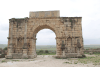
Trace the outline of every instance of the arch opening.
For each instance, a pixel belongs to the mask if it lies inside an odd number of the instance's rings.
[[[46,55],[56,55],[56,45],[57,47],[56,43],[56,39],[54,38],[56,38],[56,34],[54,29],[51,27],[47,25],[44,25],[37,27],[33,33],[34,38],[36,39],[34,44],[35,46],[36,55],[41,55],[40,51],[41,52],[42,50],[43,53],[41,54]],[[48,53],[46,53],[47,50]],[[39,34],[41,35],[38,35]]]
[[[48,29],[52,30],[55,34],[56,36],[56,33],[54,29],[48,25],[40,25],[42,26],[38,26],[34,31],[33,33],[36,37],[36,35],[40,30],[44,29]]]
[[[56,54],[56,39],[55,38],[56,37],[55,33],[51,30],[50,29],[43,29],[41,30],[37,33],[36,38],[38,39],[36,40],[36,53],[37,53],[37,55],[40,55],[43,54],[43,55],[55,55]],[[41,51],[43,51],[43,53]],[[41,52],[41,53],[40,52]]]

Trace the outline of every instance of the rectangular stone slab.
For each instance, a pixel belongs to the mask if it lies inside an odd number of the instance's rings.
[[[29,17],[30,18],[39,18],[52,17],[60,17],[60,12],[58,11],[37,11],[35,12],[30,12]]]

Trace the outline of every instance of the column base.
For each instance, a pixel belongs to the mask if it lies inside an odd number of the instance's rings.
[[[23,54],[22,59],[28,59],[28,55],[24,55]]]
[[[28,55],[28,59],[34,59],[34,55]]]
[[[67,53],[64,55],[56,55],[52,57],[59,58],[82,58],[84,57],[80,54],[76,53]]]
[[[8,59],[12,59],[12,55],[6,55],[5,58]]]
[[[21,59],[22,57],[22,53],[12,53],[12,58],[15,59]]]
[[[77,55],[78,58],[82,58],[82,55],[80,54]]]

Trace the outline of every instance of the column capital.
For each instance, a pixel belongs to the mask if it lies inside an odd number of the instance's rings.
[[[10,37],[7,37],[7,39],[10,39]]]
[[[37,38],[32,38],[35,40],[37,40]]]
[[[66,37],[57,37],[54,39],[66,39]]]
[[[12,48],[13,47],[13,43],[10,43],[8,47],[8,48]]]
[[[9,19],[10,24],[11,22],[15,22],[15,18],[10,18],[12,19]]]
[[[27,37],[27,39],[32,39],[37,40],[37,38],[33,37]]]
[[[26,22],[28,22],[29,18],[27,17],[23,20]]]

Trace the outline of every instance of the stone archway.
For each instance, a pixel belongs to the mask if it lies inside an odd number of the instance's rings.
[[[9,19],[9,29],[8,46],[8,50],[6,58],[35,58],[37,56],[36,53],[36,34],[42,29],[43,29],[47,28],[52,30],[56,35],[56,56],[59,57],[76,57],[81,56],[85,53],[83,53],[83,47],[84,49],[83,44],[82,35],[81,18],[83,17],[60,17],[59,15],[59,11],[42,11],[38,12],[30,12],[30,14],[29,18],[25,17],[27,18],[18,18],[20,19],[15,18]],[[14,50],[15,48],[17,50]],[[17,47],[14,46],[19,46]],[[12,48],[14,47],[14,49]],[[76,51],[77,49],[77,53]]]
[[[33,30],[33,36],[35,37],[33,38],[33,46],[35,46],[35,47],[32,48],[35,49],[35,51],[33,51],[33,54],[35,54],[35,57],[36,57],[36,39],[37,39],[36,36],[39,31],[43,29],[49,29],[52,30],[55,34],[57,38],[58,35],[56,35],[56,30],[52,27],[50,25],[46,25],[44,24],[44,25],[40,25]],[[57,52],[57,49],[56,49],[56,52]],[[35,52],[35,53],[34,53]]]

